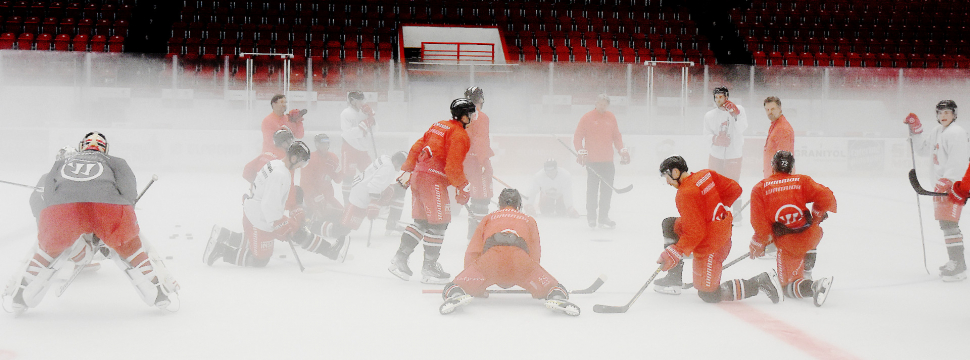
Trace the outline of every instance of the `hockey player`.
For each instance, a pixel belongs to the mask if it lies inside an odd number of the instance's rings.
[[[573,206],[572,199],[572,189],[571,176],[566,170],[559,167],[555,159],[549,159],[544,164],[542,169],[533,176],[532,184],[526,198],[528,202],[524,207],[526,214],[536,214],[536,203],[539,213],[545,215],[579,217],[578,213]]]
[[[284,94],[276,94],[271,99],[272,112],[264,118],[261,125],[261,129],[263,137],[262,152],[272,152],[274,148],[274,142],[273,137],[276,131],[284,128],[290,130],[296,139],[302,139],[304,135],[303,115],[308,111],[294,109],[287,113],[287,100]]]
[[[378,217],[381,208],[389,205],[395,194],[395,188],[401,187],[396,181],[396,175],[408,156],[403,151],[395,153],[391,156],[383,155],[379,157],[360,174],[354,182],[349,199],[344,211],[341,215],[324,218],[319,221],[314,220],[308,226],[311,232],[317,235],[339,239],[336,247],[341,247],[347,234],[351,231],[358,229],[365,217],[372,221]],[[309,250],[314,250],[308,246],[303,246]]]
[[[970,140],[965,129],[954,123],[957,117],[957,104],[952,100],[942,100],[936,106],[936,114],[939,125],[934,127],[931,132],[924,134],[920,120],[915,114],[910,113],[903,122],[908,125],[915,152],[920,155],[933,157],[933,173],[938,179],[935,188],[936,192],[950,192],[953,182],[960,179],[970,163]],[[960,281],[966,279],[966,264],[964,256],[964,247],[963,236],[959,227],[959,222],[964,203],[955,201],[949,197],[934,197],[935,217],[940,223],[950,260],[940,268],[943,281]]]
[[[609,218],[612,193],[612,186],[615,173],[615,167],[613,163],[613,148],[617,149],[621,157],[620,164],[629,164],[631,159],[628,151],[624,146],[614,114],[608,110],[610,103],[609,95],[601,94],[596,99],[595,109],[583,115],[578,124],[574,136],[574,146],[578,153],[577,162],[587,168],[587,187],[586,198],[587,218],[589,227],[594,228],[599,224],[602,228],[615,229],[616,223]]]
[[[336,199],[333,181],[341,182],[339,158],[335,153],[329,151],[330,147],[330,137],[322,132],[314,137],[315,150],[311,155],[307,165],[301,169],[300,185],[304,192],[304,201],[307,214],[309,219],[321,219],[329,217],[335,214],[342,214],[344,206]]]
[[[347,203],[355,176],[366,168],[372,162],[367,149],[373,146],[373,132],[377,126],[374,112],[369,105],[364,103],[364,94],[359,91],[348,92],[348,107],[343,110],[340,115],[341,136],[343,141],[341,151],[341,163],[343,171],[342,187],[344,203]]]
[[[483,90],[475,86],[465,89],[464,96],[475,104],[478,116],[474,123],[469,125],[466,130],[470,139],[470,148],[463,164],[466,178],[471,183],[471,198],[467,207],[469,212],[468,238],[470,240],[476,228],[481,220],[489,211],[488,207],[493,195],[492,184],[493,171],[490,159],[494,154],[490,146],[489,123],[489,117],[482,110],[485,99]]]
[[[412,206],[412,215],[414,222],[407,226],[401,237],[401,243],[388,269],[391,273],[405,281],[413,274],[408,265],[408,258],[421,241],[424,245],[424,260],[422,268],[422,282],[426,283],[443,284],[448,283],[451,275],[443,271],[438,260],[446,229],[451,220],[450,201],[447,191],[449,184],[457,189],[455,200],[463,206],[469,202],[471,187],[464,174],[463,163],[469,148],[469,140],[465,128],[476,120],[477,116],[476,106],[468,99],[460,98],[453,101],[450,106],[452,119],[436,122],[411,148],[397,180],[405,189],[410,185],[413,171]]]
[[[763,291],[774,304],[780,300],[774,277],[765,272],[746,280],[735,279],[720,283],[723,262],[731,250],[732,225],[733,217],[730,211],[724,204],[734,203],[741,194],[741,187],[734,181],[711,170],[706,169],[690,174],[686,162],[681,156],[671,156],[661,163],[659,169],[668,184],[678,190],[675,199],[680,218],[666,218],[662,224],[665,243],[665,248],[657,261],[668,274],[665,279],[667,290],[655,282],[655,290],[662,293],[679,294],[682,286],[683,257],[693,254],[693,282],[700,298],[709,303],[740,300],[757,295]]]
[[[233,233],[219,226],[214,226],[204,253],[204,262],[210,266],[221,257],[227,263],[241,266],[262,267],[267,264],[273,253],[274,240],[288,241],[295,236],[303,236],[302,225],[304,214],[302,207],[286,204],[293,187],[292,172],[305,165],[310,156],[309,148],[301,141],[296,141],[287,148],[287,155],[282,159],[275,159],[268,162],[259,170],[255,179],[251,184],[250,191],[244,198],[243,207],[243,233]]]
[[[793,298],[813,297],[816,306],[821,306],[827,298],[833,278],[829,277],[813,281],[810,277],[803,276],[815,266],[808,267],[806,262],[814,262],[815,258],[807,255],[809,251],[814,251],[821,239],[823,232],[819,224],[828,217],[827,212],[837,212],[836,200],[832,191],[828,188],[816,182],[809,176],[792,174],[795,160],[791,152],[781,149],[772,157],[773,175],[757,183],[751,190],[751,222],[754,232],[750,245],[750,257],[753,259],[764,255],[766,246],[771,242],[777,245],[777,271],[785,296]],[[811,209],[806,203],[812,203]]]
[[[454,311],[456,307],[468,303],[472,297],[487,297],[486,287],[496,284],[504,288],[517,285],[527,290],[536,299],[546,299],[545,307],[577,317],[581,312],[578,306],[568,301],[568,293],[562,285],[540,265],[541,250],[539,232],[535,219],[521,212],[521,196],[516,189],[503,189],[498,200],[500,209],[484,217],[474,234],[465,253],[464,270],[456,276],[453,282],[446,285],[442,294],[444,302],[439,308],[440,314],[448,314]]]
[[[709,152],[709,168],[737,182],[740,178],[742,159],[742,152],[744,139],[743,134],[748,125],[745,109],[741,106],[735,104],[729,100],[729,90],[725,87],[718,87],[713,90],[714,101],[716,108],[706,112],[703,120],[704,134],[712,140]],[[741,221],[740,202],[732,204],[737,221]]]
[[[53,276],[69,262],[85,263],[88,256],[94,256],[91,244],[78,237],[91,232],[117,254],[117,263],[124,271],[145,303],[165,310],[177,297],[178,285],[168,273],[164,265],[141,240],[133,205],[137,197],[135,176],[124,159],[108,155],[108,144],[104,135],[98,132],[89,132],[79,143],[78,154],[55,161],[44,184],[46,206],[40,213],[38,228],[38,246],[21,274],[17,274],[4,293],[4,304],[10,303],[15,313],[19,314],[38,305],[51,285]]]

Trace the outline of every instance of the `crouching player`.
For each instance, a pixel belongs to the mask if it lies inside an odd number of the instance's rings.
[[[774,304],[780,300],[773,276],[763,273],[746,280],[735,279],[720,283],[723,260],[730,254],[733,216],[726,205],[733,204],[743,192],[737,182],[708,169],[689,174],[686,162],[681,156],[671,156],[662,162],[659,169],[668,184],[677,189],[676,206],[681,217],[665,219],[662,224],[665,240],[665,249],[656,263],[662,264],[662,271],[669,271],[667,287],[655,284],[655,290],[662,293],[679,294],[681,285],[682,258],[693,253],[693,281],[699,297],[706,302],[736,301],[758,295],[762,290]]]
[[[51,169],[44,184],[44,201],[46,206],[40,213],[38,223],[38,246],[22,273],[15,274],[4,293],[4,305],[10,307],[18,315],[38,305],[52,284],[51,278],[69,262],[77,264],[88,262],[86,257],[95,256],[91,244],[79,237],[83,234],[92,233],[117,254],[116,260],[146,304],[166,309],[177,300],[178,284],[169,274],[165,266],[141,240],[134,207],[137,196],[135,175],[124,159],[108,155],[108,144],[104,135],[98,132],[89,132],[81,141],[78,147],[79,153],[57,160]]]
[[[806,269],[814,268],[815,254],[814,250],[820,242],[823,232],[819,225],[827,216],[827,212],[836,212],[836,200],[832,191],[806,175],[793,175],[794,157],[790,152],[782,150],[775,153],[772,160],[773,174],[754,186],[751,193],[751,223],[754,229],[754,235],[750,244],[750,255],[752,259],[764,255],[766,246],[773,242],[777,247],[777,267],[780,283],[784,290],[785,296],[793,298],[813,297],[815,306],[821,306],[825,301],[832,283],[832,277],[813,280],[804,276]],[[806,204],[813,203],[810,210]]]
[[[487,286],[495,284],[505,288],[517,285],[527,290],[535,298],[546,299],[545,305],[550,309],[577,317],[581,312],[578,306],[568,301],[568,293],[563,286],[540,265],[541,250],[538,228],[534,218],[521,212],[521,196],[516,189],[503,189],[498,200],[500,209],[484,217],[475,231],[466,251],[463,271],[455,277],[454,281],[445,286],[443,293],[444,302],[438,310],[443,314],[448,314],[454,311],[457,307],[469,303],[472,297],[487,297]]]

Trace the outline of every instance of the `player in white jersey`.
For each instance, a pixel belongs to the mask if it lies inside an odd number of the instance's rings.
[[[735,104],[729,100],[729,90],[725,87],[718,87],[713,90],[714,102],[717,108],[710,110],[704,115],[703,124],[704,135],[709,137],[711,143],[709,151],[709,164],[708,168],[735,181],[739,181],[741,170],[743,142],[744,142],[743,133],[748,128],[748,123],[745,109],[741,106]],[[741,222],[740,205],[740,200],[733,204],[735,222]]]
[[[342,187],[344,198],[345,205],[348,199],[354,178],[372,162],[367,150],[373,147],[373,132],[377,127],[374,112],[364,101],[364,94],[359,91],[353,91],[348,94],[348,106],[340,114],[341,135],[343,143],[341,150],[341,165],[343,169],[343,183]]]
[[[970,139],[966,130],[954,123],[957,117],[957,104],[952,100],[942,100],[936,106],[936,114],[939,125],[924,133],[919,118],[911,112],[904,121],[909,127],[914,150],[919,155],[933,157],[933,175],[938,178],[935,188],[936,192],[949,192],[954,182],[960,180],[970,164]],[[949,196],[934,197],[934,214],[943,232],[949,258],[948,262],[939,268],[944,281],[958,281],[966,279],[966,267],[963,238],[959,224],[963,203],[955,202]]]
[[[580,216],[572,204],[572,189],[571,174],[564,169],[559,167],[555,159],[549,159],[544,164],[544,168],[534,175],[526,197],[525,212],[531,215],[537,214],[576,217]]]

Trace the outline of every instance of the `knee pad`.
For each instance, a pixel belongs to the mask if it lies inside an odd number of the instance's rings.
[[[698,295],[704,302],[709,303],[717,303],[721,301],[721,292],[724,291],[722,288],[718,288],[718,290],[712,292],[698,291]]]
[[[677,217],[668,217],[662,221],[662,227],[664,242],[665,247],[675,244],[679,241],[679,235],[675,232],[674,228]]]

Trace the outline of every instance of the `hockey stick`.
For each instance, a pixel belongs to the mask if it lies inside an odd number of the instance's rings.
[[[373,219],[370,219],[370,223],[369,228],[366,245],[367,248],[368,246],[369,248],[371,239],[373,228]]]
[[[599,178],[607,186],[613,190],[618,194],[626,193],[632,190],[634,184],[630,184],[629,186],[619,189],[610,184],[597,172],[593,169],[587,166],[585,166],[589,171]],[[558,141],[577,158],[579,157],[579,154],[577,153],[564,142],[556,136],[557,141]]]
[[[921,241],[923,256],[924,263],[924,267],[927,272],[927,274],[931,274],[928,267],[925,246],[925,237],[924,233],[921,206],[919,195],[917,193],[917,204],[919,216],[920,228]],[[910,178],[911,184],[914,177],[916,164],[915,161],[915,152],[912,138],[910,136],[909,140],[911,149],[911,155],[913,167]]]
[[[287,241],[291,249],[295,259],[301,271],[301,272],[305,272],[306,269],[303,264],[292,241]]]
[[[940,197],[949,195],[947,193],[943,193],[930,191],[924,189],[919,183],[915,168],[909,171],[909,179],[912,186],[918,195],[934,196],[938,196]]]
[[[651,285],[653,281],[656,277],[663,269],[663,265],[660,265],[646,282],[639,290],[636,294],[626,305],[622,306],[615,306],[596,304],[593,309],[594,312],[599,313],[625,313],[630,307],[647,288]]]
[[[733,260],[724,266],[723,265],[722,270],[726,269],[750,256],[750,252],[749,252]],[[693,287],[693,283],[685,283],[682,288],[685,289],[689,289]]]
[[[499,183],[509,189],[515,189],[515,188],[498,178],[493,175],[492,178]],[[521,196],[524,200],[528,200],[528,197],[520,194]]]
[[[606,274],[601,274],[591,285],[584,289],[571,291],[568,293],[573,294],[591,294],[598,290],[605,282],[607,278]],[[494,290],[487,290],[487,294],[528,294],[529,292],[523,289],[498,289]],[[440,289],[426,289],[421,292],[427,294],[439,294],[443,291]]]
[[[0,184],[1,183],[18,186],[32,189],[38,192],[43,192],[44,188],[43,187],[39,187],[21,184],[2,180],[0,180]]]
[[[83,270],[88,265],[93,261],[94,256],[93,255],[83,264],[76,264],[71,275],[68,279],[58,290],[56,295],[60,297]],[[132,205],[133,207],[147,191],[158,178],[154,173],[150,181],[137,196]],[[96,253],[102,250],[105,245],[100,240],[95,234],[93,237],[92,251]]]

